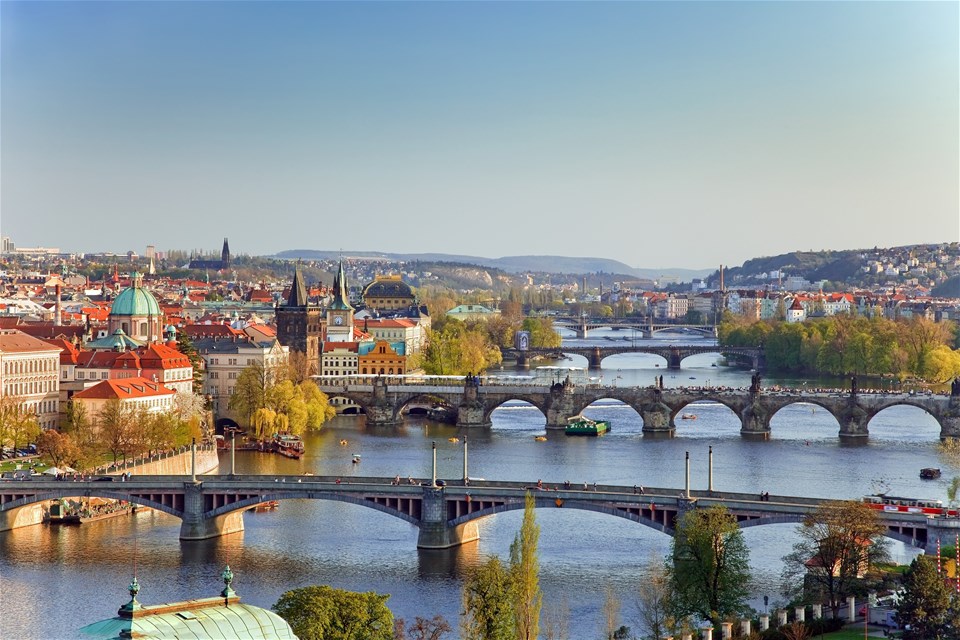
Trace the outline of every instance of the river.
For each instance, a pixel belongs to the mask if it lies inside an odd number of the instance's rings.
[[[36,526],[0,534],[0,638],[73,639],[79,627],[111,616],[129,598],[125,589],[135,571],[141,585],[140,602],[151,604],[215,595],[223,587],[218,576],[226,563],[235,571],[234,587],[245,602],[269,608],[286,589],[313,584],[392,594],[388,604],[397,617],[444,615],[456,628],[463,570],[495,554],[505,557],[523,516],[520,510],[481,520],[481,540],[450,551],[417,551],[415,527],[372,509],[341,503],[302,500],[283,502],[277,511],[245,514],[245,532],[205,542],[180,543],[178,519],[154,511],[75,527]],[[856,498],[875,491],[945,500],[946,485],[960,469],[938,451],[939,425],[923,411],[908,407],[891,407],[871,420],[869,440],[859,444],[841,444],[835,419],[822,409],[803,404],[788,406],[773,418],[771,439],[762,441],[741,438],[739,420],[730,410],[716,403],[692,405],[684,410],[698,419],[679,421],[675,438],[643,437],[639,415],[626,406],[608,402],[592,405],[585,414],[612,420],[612,432],[598,439],[569,438],[549,432],[546,443],[533,440],[545,432],[543,414],[528,405],[508,405],[493,413],[494,428],[463,433],[454,427],[413,419],[396,428],[366,428],[362,417],[338,417],[321,432],[306,437],[307,455],[298,461],[252,452],[237,453],[238,473],[429,476],[431,442],[437,442],[439,477],[456,478],[462,476],[462,444],[448,438],[468,436],[471,477],[683,487],[685,452],[691,452],[693,488],[707,488],[707,447],[714,449],[714,485],[719,490],[845,498]],[[566,601],[572,638],[599,637],[604,593],[609,586],[622,602],[621,622],[637,629],[636,594],[647,564],[668,554],[668,536],[620,518],[574,510],[546,509],[537,511],[545,615]],[[749,386],[749,372],[714,366],[716,355],[691,356],[679,372],[668,372],[661,357],[627,353],[604,360],[604,383],[652,385],[653,376],[663,374],[665,386],[703,384]],[[762,595],[777,602],[780,562],[795,540],[794,525],[771,525],[744,529],[754,573],[753,604],[762,610]],[[596,330],[586,343],[610,344],[631,332]],[[917,476],[921,467],[940,467],[945,472],[940,480],[924,481]],[[915,552],[893,542],[895,556],[905,563]],[[563,365],[583,366],[586,362],[575,358]],[[350,461],[355,452],[363,457],[359,466]],[[672,338],[676,343],[693,341],[687,336]]]

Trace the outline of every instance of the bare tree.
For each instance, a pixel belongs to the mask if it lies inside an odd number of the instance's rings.
[[[542,632],[543,640],[569,640],[569,626],[570,610],[568,601],[566,595],[561,597],[560,602],[552,605],[546,605],[544,613],[542,617]]]

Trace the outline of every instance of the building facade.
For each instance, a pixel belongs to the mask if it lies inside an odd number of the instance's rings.
[[[58,422],[59,408],[59,374],[60,348],[14,329],[0,330],[0,398],[11,398],[23,412],[34,414],[40,427],[44,429],[55,428]]]

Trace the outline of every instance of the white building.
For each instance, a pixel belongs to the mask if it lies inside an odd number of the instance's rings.
[[[0,330],[0,398],[9,397],[15,398],[17,402],[25,411],[34,413],[41,428],[47,429],[57,427],[59,404],[59,374],[60,348],[14,329]]]

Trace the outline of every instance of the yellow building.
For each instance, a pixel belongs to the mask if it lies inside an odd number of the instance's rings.
[[[404,353],[403,343],[398,343],[392,346],[386,340],[378,340],[368,352],[357,357],[359,374],[401,375],[406,373],[406,357]]]

